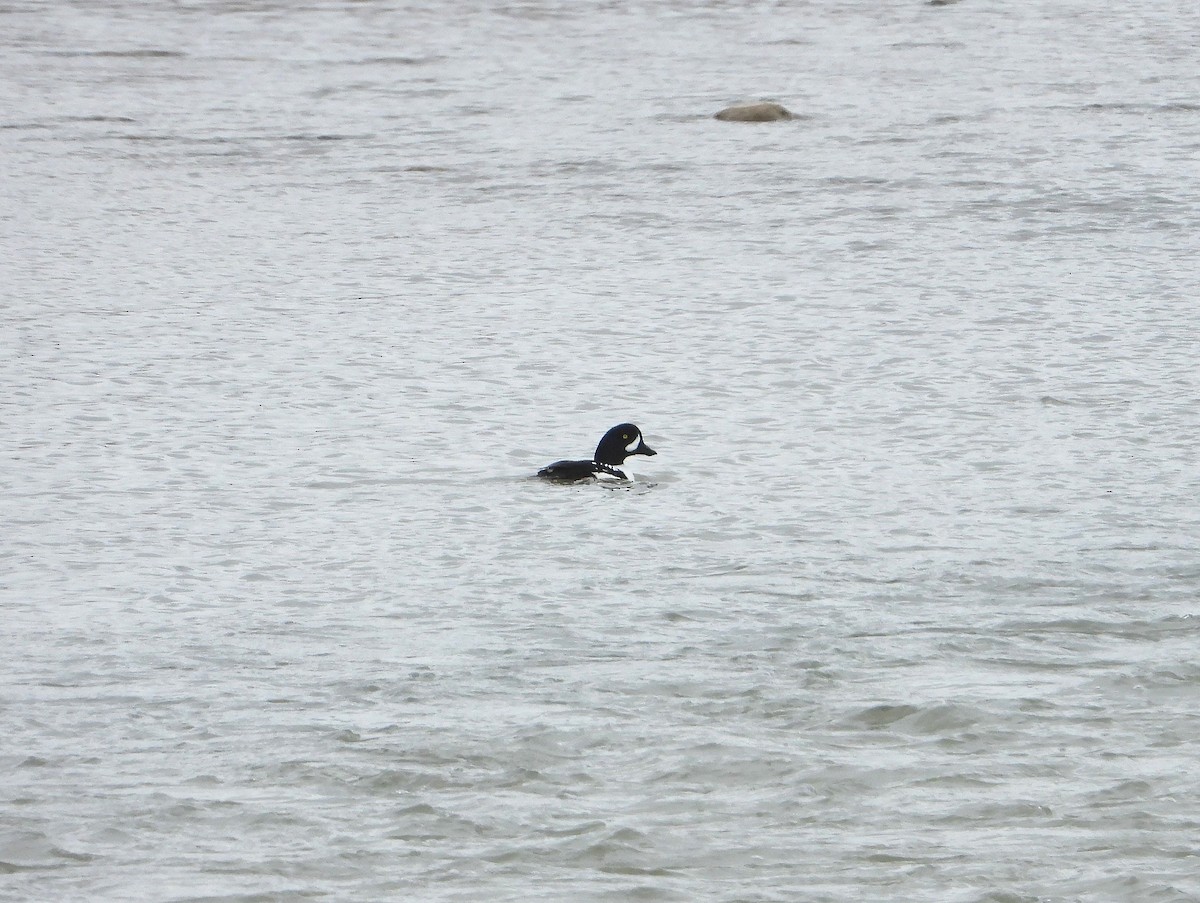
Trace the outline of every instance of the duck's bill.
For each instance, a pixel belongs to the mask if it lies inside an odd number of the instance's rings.
[[[643,442],[641,442],[638,447],[632,454],[640,454],[648,456],[653,456],[658,453]]]

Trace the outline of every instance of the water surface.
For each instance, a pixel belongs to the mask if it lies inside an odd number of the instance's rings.
[[[0,899],[143,900],[1185,901],[1199,898],[1196,785],[1200,563],[1195,235],[1200,228],[1200,15],[1186,4],[804,3],[140,3],[0,4],[0,139],[7,176],[0,181],[0,603]],[[542,485],[528,476],[552,459],[588,454],[604,429],[633,419],[658,451],[631,491]],[[774,99],[800,115],[794,122],[744,126],[710,119],[725,104]]]

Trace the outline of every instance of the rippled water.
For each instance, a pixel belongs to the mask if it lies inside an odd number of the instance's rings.
[[[1200,8],[1185,3],[743,3],[21,2],[0,3],[0,294],[0,530],[0,900],[1182,901],[1199,899],[1200,619],[1196,234],[1200,229]],[[606,427],[629,418],[657,450],[632,490],[546,486],[527,477],[550,460],[588,454]],[[785,103],[800,119],[763,126],[713,121],[716,109],[760,97]]]

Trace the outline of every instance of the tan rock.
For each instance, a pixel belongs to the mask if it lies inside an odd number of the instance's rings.
[[[770,122],[794,119],[795,115],[779,104],[767,102],[731,106],[716,113],[715,118],[723,121],[746,122]]]

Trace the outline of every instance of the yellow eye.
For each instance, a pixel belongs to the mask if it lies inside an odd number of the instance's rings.
[[[626,434],[623,434],[622,438],[625,440],[628,440],[629,438],[630,437]]]

